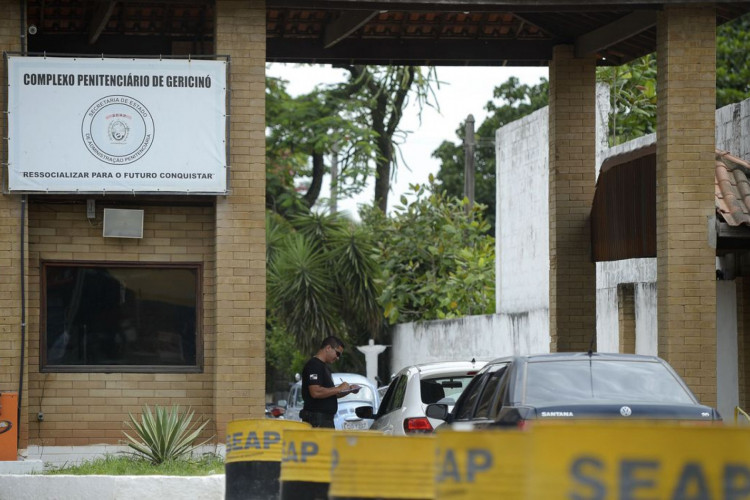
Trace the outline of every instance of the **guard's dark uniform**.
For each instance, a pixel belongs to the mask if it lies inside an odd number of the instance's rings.
[[[334,428],[334,416],[338,409],[337,396],[333,395],[327,398],[321,399],[315,399],[310,396],[309,385],[318,385],[324,388],[333,388],[334,384],[330,370],[326,364],[316,357],[312,357],[306,364],[303,369],[302,378],[302,395],[304,402],[303,410],[300,413],[302,420],[309,423],[314,427],[321,427]]]

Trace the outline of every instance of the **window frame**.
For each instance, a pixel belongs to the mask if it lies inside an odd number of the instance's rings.
[[[489,374],[476,402],[473,412],[473,419],[492,420],[496,414],[497,401],[503,398],[501,390],[510,364],[509,362],[495,364],[492,370],[488,370]],[[486,402],[486,411],[484,405]],[[491,393],[486,392],[491,390]],[[482,409],[482,414],[479,413]]]
[[[54,260],[40,260],[39,275],[40,290],[39,327],[39,372],[44,373],[204,373],[203,325],[203,262],[145,262],[123,261],[76,261]],[[163,365],[159,364],[143,365],[124,364],[112,365],[69,365],[47,364],[47,267],[108,268],[161,269],[187,269],[195,271],[196,287],[195,307],[196,309],[195,326],[196,359],[194,364],[186,365]]]
[[[403,374],[392,381],[380,404],[376,418],[387,414],[401,408],[405,396],[407,381],[407,375]],[[399,397],[402,399],[396,404],[395,397]],[[400,390],[400,396],[395,393]]]

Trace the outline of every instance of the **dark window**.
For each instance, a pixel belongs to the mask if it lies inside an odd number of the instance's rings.
[[[439,402],[446,404],[453,405],[472,379],[472,376],[445,376],[443,377],[437,377],[429,379],[422,379],[420,382],[421,402],[425,404],[429,404]]]
[[[493,400],[497,392],[498,386],[506,369],[507,365],[503,364],[498,366],[492,370],[487,382],[484,387],[480,396],[475,414],[475,418],[489,418],[490,414],[490,404]]]
[[[508,397],[508,393],[511,377],[510,370],[507,366],[501,371],[503,372],[499,375],[500,383],[497,391],[498,395],[489,411],[488,417],[492,419],[496,419],[500,411],[506,403]]]
[[[488,375],[488,371],[475,376],[464,392],[461,396],[454,410],[456,416],[456,420],[463,420],[471,418],[473,409],[475,405],[476,401],[484,382]]]
[[[403,375],[396,380],[392,381],[386,394],[384,397],[378,412],[378,416],[386,414],[401,407],[404,399],[406,387],[407,377]]]
[[[583,360],[528,363],[526,389],[524,404],[540,405],[564,402],[610,401],[618,403],[624,401],[632,403],[671,403],[694,404],[693,398],[668,368],[658,362],[641,361],[599,360]]]
[[[104,264],[87,264],[47,262],[42,265],[42,369],[46,371],[199,371],[200,359],[200,264],[154,265],[112,263]]]

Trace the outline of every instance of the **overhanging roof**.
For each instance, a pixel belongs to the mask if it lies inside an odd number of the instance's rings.
[[[656,145],[650,145],[630,152],[611,157],[603,162],[596,188],[591,213],[592,260],[597,262],[638,258],[656,257]],[[750,250],[750,163],[717,149],[714,163],[717,248],[718,253],[739,249]]]
[[[656,44],[656,14],[664,5],[692,3],[661,1],[628,1],[612,2],[603,0],[579,1],[545,0],[520,1],[486,0],[393,0],[377,1],[343,0],[316,1],[302,0],[267,0],[267,57],[269,61],[292,62],[397,64],[545,66],[552,57],[552,46],[559,44],[574,44],[578,55],[595,55],[601,65],[618,65],[654,51]],[[750,11],[750,2],[725,2],[717,4],[717,23],[722,23]],[[300,39],[306,39],[308,44],[299,44]]]
[[[664,5],[694,3],[690,1],[580,1],[544,0],[514,1],[492,0],[266,0],[266,60],[273,62],[450,65],[485,65],[544,66],[551,59],[553,45],[574,44],[579,55],[597,55],[600,64],[621,64],[655,50],[656,14]],[[215,5],[212,0],[26,0],[27,22],[37,28],[37,33],[29,36],[29,51],[123,54],[170,54],[182,42],[180,52],[212,53]],[[750,2],[722,2],[716,4],[717,24],[750,12]]]

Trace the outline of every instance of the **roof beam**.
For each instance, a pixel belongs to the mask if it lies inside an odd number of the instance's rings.
[[[97,9],[93,16],[89,25],[89,36],[88,43],[91,45],[95,44],[102,32],[103,32],[111,17],[117,2],[117,0],[109,0],[98,4]]]
[[[300,62],[322,64],[347,64],[353,62],[361,64],[448,65],[481,65],[494,66],[506,64],[514,64],[524,66],[537,66],[546,64],[551,58],[553,43],[549,40],[429,40],[401,40],[373,38],[367,39],[346,39],[327,50],[311,41],[302,44],[299,40],[284,38],[267,38],[266,58],[268,62]]]
[[[363,26],[370,20],[378,14],[378,11],[342,11],[337,19],[333,21],[325,27],[324,36],[324,48],[328,49],[347,37]]]
[[[575,53],[576,57],[581,58],[587,57],[649,29],[656,25],[657,19],[657,12],[654,10],[639,10],[625,16],[616,21],[581,36],[576,39],[575,44]]]

